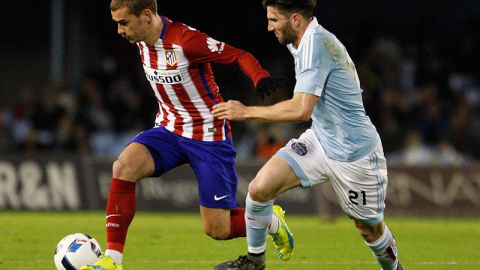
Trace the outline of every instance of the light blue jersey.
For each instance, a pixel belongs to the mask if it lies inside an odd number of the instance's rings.
[[[295,64],[296,84],[294,92],[312,94],[320,97],[312,113],[312,127],[325,151],[328,158],[339,161],[355,161],[371,153],[378,144],[380,139],[376,129],[365,112],[362,99],[362,91],[354,64],[343,45],[334,35],[319,25],[315,17],[307,28],[298,47],[291,44],[287,45],[294,58]]]

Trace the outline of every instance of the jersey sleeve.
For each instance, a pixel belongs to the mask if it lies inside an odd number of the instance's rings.
[[[270,75],[268,71],[264,70],[256,59],[249,53],[243,50],[234,47],[224,42],[220,42],[197,30],[189,30],[184,32],[182,39],[183,39],[183,44],[184,52],[191,63],[209,63],[228,64],[238,68],[248,76],[253,82],[256,87],[259,80]]]
[[[298,92],[312,94],[318,96],[322,94],[324,86],[334,64],[333,59],[331,55],[322,42],[306,42],[300,52],[298,67],[298,72],[296,76],[296,80],[297,82],[295,86],[294,92]],[[315,36],[311,36],[310,39],[316,38]]]

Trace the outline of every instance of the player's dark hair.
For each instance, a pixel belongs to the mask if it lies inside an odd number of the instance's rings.
[[[110,6],[111,11],[115,11],[123,7],[127,7],[127,8],[129,12],[137,17],[146,9],[148,9],[152,11],[152,12],[156,14],[157,12],[157,4],[156,0],[112,0]]]
[[[304,18],[309,18],[313,17],[313,11],[316,5],[317,0],[262,0],[262,4],[265,9],[269,6],[271,6],[277,9],[281,12],[289,15],[293,13],[297,13],[301,14]]]

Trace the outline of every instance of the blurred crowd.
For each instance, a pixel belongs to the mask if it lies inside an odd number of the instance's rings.
[[[157,105],[150,95],[148,85],[136,84],[135,74],[118,75],[116,60],[109,58],[105,58],[94,63],[81,83],[78,92],[69,88],[69,82],[65,80],[61,85],[55,86],[48,85],[41,88],[35,85],[24,84],[15,101],[9,108],[0,108],[0,131],[3,139],[0,148],[0,153],[30,153],[46,151],[51,151],[85,154],[92,154],[105,157],[116,157],[136,134],[152,126]]]
[[[361,83],[366,111],[375,125],[382,139],[385,153],[390,164],[420,165],[424,164],[447,165],[461,165],[480,159],[480,64],[478,35],[469,37],[468,33],[454,43],[455,52],[438,40],[429,38],[408,43],[386,36],[378,36],[363,48],[348,39],[344,42],[354,60]],[[78,91],[70,89],[68,80],[57,86],[43,86],[25,84],[20,92],[16,94],[16,102],[7,107],[0,108],[0,153],[30,153],[44,150],[88,154],[112,158],[118,155],[131,138],[143,130],[152,127],[158,106],[141,69],[137,67],[127,72],[122,72],[117,59],[109,56],[92,63]],[[310,123],[282,124],[270,124],[253,121],[232,123],[234,130],[234,138],[239,160],[252,158],[267,159],[291,138],[299,135]],[[290,96],[292,89],[288,87],[268,98],[264,103],[268,104]],[[220,89],[228,89],[234,86],[220,85]]]

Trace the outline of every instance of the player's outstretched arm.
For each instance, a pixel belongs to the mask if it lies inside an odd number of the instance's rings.
[[[214,117],[235,121],[243,121],[248,119],[252,119],[270,122],[304,122],[309,121],[315,105],[318,99],[318,97],[314,95],[303,93],[295,93],[292,99],[280,102],[271,106],[246,106],[240,102],[235,100],[230,100],[227,102],[220,103],[213,106],[213,112]]]

